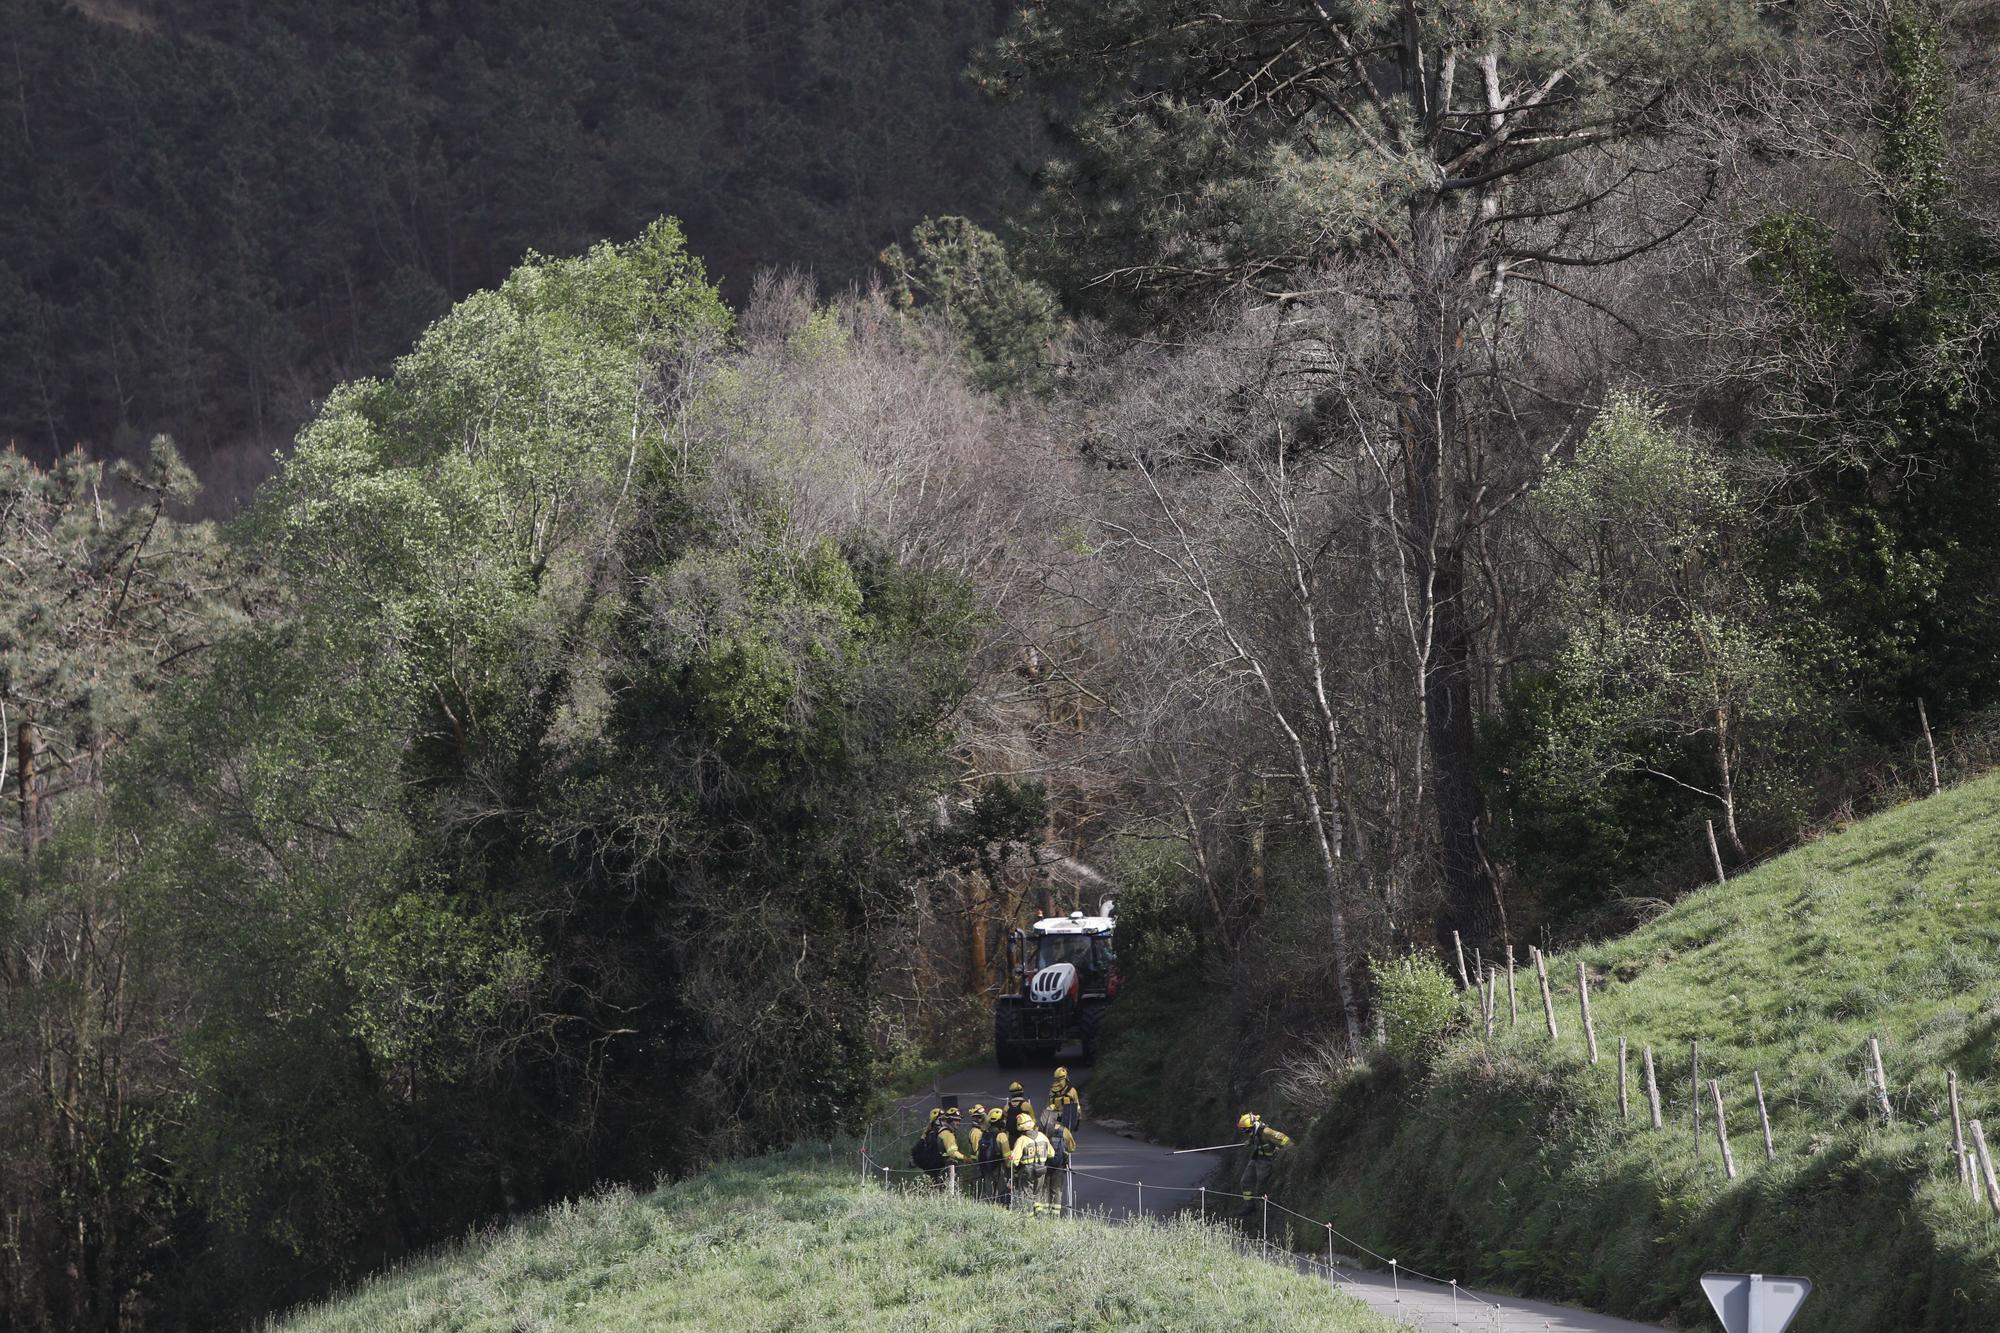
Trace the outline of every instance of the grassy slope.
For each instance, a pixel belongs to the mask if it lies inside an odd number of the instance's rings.
[[[1219,1330],[1317,1328],[1385,1333],[1392,1328],[1318,1282],[1231,1251],[1221,1238],[1192,1224],[1149,1227],[1046,1221],[933,1195],[887,1194],[829,1166],[823,1150],[734,1164],[641,1197],[622,1190],[555,1209],[368,1284],[361,1292],[283,1321],[283,1333],[394,1333],[398,1331],[741,1329],[1063,1329],[1158,1328]]]
[[[1708,1325],[1695,1280],[1704,1269],[1806,1273],[1820,1286],[1801,1325],[1817,1330],[2000,1329],[2000,1224],[1966,1200],[1951,1167],[1945,1069],[1959,1071],[1968,1114],[2000,1123],[2000,778],[1986,778],[1880,815],[1687,900],[1632,935],[1551,959],[1562,1039],[1550,1047],[1531,970],[1521,970],[1522,1024],[1493,1041],[1461,1035],[1426,1075],[1378,1066],[1351,1081],[1313,1125],[1281,1184],[1296,1205],[1431,1271],[1587,1301],[1616,1312]],[[1703,1076],[1720,1078],[1741,1180],[1725,1182],[1705,1102],[1699,1159],[1689,1125],[1688,1042],[1703,1042]],[[1126,1100],[1176,1058],[1173,1046],[1148,1036],[1111,1079]],[[1865,1063],[1868,1036],[1881,1036],[1897,1124],[1876,1125]],[[1587,1064],[1575,991],[1576,960],[1589,967],[1603,1063]],[[1654,1045],[1668,1124],[1663,1133],[1649,1131],[1638,1059],[1642,1043]],[[1621,1120],[1616,1105],[1616,1038],[1632,1040],[1634,1119]],[[1777,1161],[1765,1163],[1751,1082],[1761,1070],[1776,1134]],[[1165,1127],[1179,1128],[1204,1101],[1159,1088]]]

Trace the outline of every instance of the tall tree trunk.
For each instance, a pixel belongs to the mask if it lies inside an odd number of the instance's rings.
[[[1480,261],[1452,238],[1446,206],[1436,194],[1422,193],[1412,202],[1410,260],[1412,300],[1410,400],[1405,476],[1408,542],[1426,624],[1420,647],[1425,734],[1430,756],[1432,806],[1436,816],[1444,896],[1435,923],[1440,944],[1457,930],[1467,946],[1490,948],[1498,939],[1499,910],[1483,844],[1484,805],[1474,749],[1473,640],[1466,599],[1463,516],[1457,512],[1451,479],[1463,451],[1461,382],[1466,372],[1464,341]]]
[[[32,719],[23,717],[17,732],[17,798],[24,853],[31,856],[43,839],[43,812],[41,808],[39,762],[41,744],[38,729]]]
[[[974,995],[983,994],[989,980],[989,969],[987,935],[988,925],[988,896],[983,875],[968,872],[965,876],[966,948],[968,990]]]
[[[1502,914],[1484,843],[1485,808],[1476,759],[1472,665],[1473,643],[1464,603],[1462,551],[1454,545],[1442,549],[1436,573],[1437,634],[1427,672],[1427,737],[1433,765],[1432,801],[1436,812],[1445,895],[1436,922],[1440,943],[1457,930],[1467,946],[1488,949],[1500,939]]]

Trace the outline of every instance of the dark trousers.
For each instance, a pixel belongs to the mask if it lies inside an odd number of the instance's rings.
[[[1243,1200],[1242,1215],[1247,1216],[1258,1206],[1259,1199],[1268,1192],[1268,1188],[1273,1169],[1273,1158],[1253,1156],[1244,1165],[1239,1184],[1239,1192]]]

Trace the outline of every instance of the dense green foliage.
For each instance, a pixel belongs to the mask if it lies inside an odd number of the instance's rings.
[[[85,1172],[125,1172],[80,1198],[61,1178],[21,1183],[9,1214],[37,1221],[7,1259],[9,1321],[22,1329],[112,1322],[139,1290],[149,1316],[176,1326],[222,1323],[270,1308],[497,1212],[614,1180],[639,1180],[850,1123],[874,1095],[876,957],[906,926],[909,884],[983,840],[1021,836],[1013,816],[949,826],[936,803],[978,618],[964,580],[896,561],[871,529],[814,516],[814,477],[789,456],[796,419],[767,416],[763,385],[845,357],[851,326],[827,311],[757,357],[729,349],[731,318],[670,222],[632,242],[529,263],[439,321],[389,375],[335,392],[240,529],[232,559],[271,592],[232,621],[197,620],[191,553],[146,547],[179,476],[170,450],[128,483],[158,495],[150,506],[92,507],[93,466],[76,461],[47,479],[20,464],[24,545],[84,551],[51,605],[84,608],[82,635],[31,600],[12,613],[11,699],[33,703],[51,754],[127,742],[110,755],[111,804],[67,801],[23,836],[26,916],[10,923],[10,997],[26,1043],[47,1011],[129,969],[144,996],[104,1001],[151,1044],[147,1083],[115,1082],[102,1097],[119,1164],[60,1125],[74,1098],[25,1095],[20,1156],[57,1141]],[[112,952],[95,972],[44,978],[34,944],[84,909],[71,934]],[[133,735],[133,702],[198,628],[199,652]],[[91,1009],[64,1058],[83,1059]],[[51,1281],[67,1257],[90,1281]]]
[[[100,452],[168,430],[200,466],[218,446],[277,449],[337,380],[380,371],[457,298],[498,281],[529,250],[570,255],[671,211],[740,302],[760,266],[803,265],[834,281],[858,275],[878,248],[930,211],[991,216],[1011,192],[1032,125],[982,107],[960,70],[995,18],[982,0],[910,0],[881,4],[539,3],[415,4],[402,0],[219,7],[201,0],[18,0],[7,7],[7,115],[0,118],[0,437],[49,454],[82,441]]]
[[[621,1190],[565,1205],[373,1283],[356,1294],[280,1322],[283,1333],[455,1329],[649,1330],[772,1327],[875,1329],[1109,1328],[1386,1330],[1392,1326],[1317,1280],[1234,1252],[1224,1239],[1195,1223],[1125,1226],[1082,1220],[1055,1223],[923,1192],[883,1192],[832,1165],[823,1146],[724,1167],[642,1196]]]

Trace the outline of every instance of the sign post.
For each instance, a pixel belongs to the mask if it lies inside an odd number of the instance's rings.
[[[1701,1279],[1702,1290],[1728,1333],[1784,1333],[1813,1287],[1810,1280],[1802,1277],[1770,1276],[1759,1274],[1707,1273]]]

